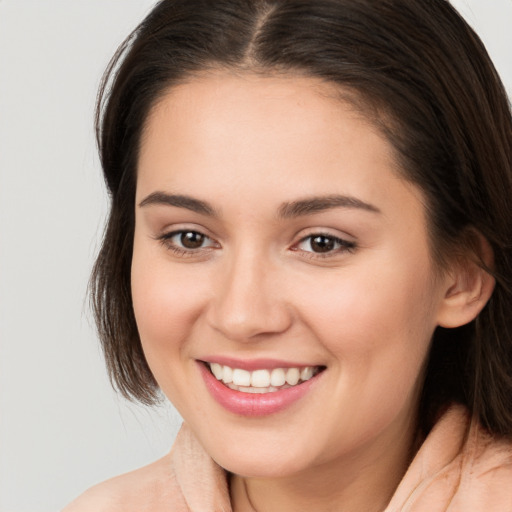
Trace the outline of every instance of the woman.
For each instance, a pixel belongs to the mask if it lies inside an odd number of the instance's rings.
[[[98,138],[105,177],[112,199],[110,219],[92,279],[92,296],[103,347],[113,381],[124,395],[151,405],[164,392],[185,420],[171,453],[156,463],[92,488],[66,510],[239,511],[309,510],[380,511],[511,510],[512,454],[512,337],[509,315],[512,305],[512,122],[506,94],[480,40],[445,0],[224,0],[218,1],[162,0],[118,51],[107,73],[98,108]]]

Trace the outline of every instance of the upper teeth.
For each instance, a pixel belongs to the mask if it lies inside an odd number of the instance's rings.
[[[314,374],[317,367],[305,367],[301,368],[295,367],[290,368],[260,369],[251,372],[243,369],[233,368],[215,363],[210,363],[209,365],[215,377],[226,384],[232,384],[236,386],[262,388],[277,387],[285,385],[294,386],[300,381],[305,381],[310,379]]]

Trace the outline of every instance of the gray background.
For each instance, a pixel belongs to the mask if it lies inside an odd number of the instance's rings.
[[[106,199],[94,144],[92,125],[94,99],[102,71],[119,43],[148,11],[155,0],[0,0],[0,512],[45,512],[58,509],[91,484],[142,465],[168,452],[180,420],[170,405],[150,410],[128,404],[112,392],[106,376],[85,300],[86,285],[106,213]],[[512,0],[458,0],[454,2],[482,37],[510,92],[512,88]]]

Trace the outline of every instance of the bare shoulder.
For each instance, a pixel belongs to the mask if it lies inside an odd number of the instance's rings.
[[[136,470],[113,478],[92,487],[63,509],[63,512],[133,512],[175,512],[188,510],[176,480],[169,454],[151,464]]]

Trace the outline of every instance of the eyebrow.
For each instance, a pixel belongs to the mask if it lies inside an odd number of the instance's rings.
[[[189,196],[177,194],[169,194],[162,192],[154,192],[149,195],[139,203],[139,207],[144,207],[150,205],[162,205],[173,206],[190,210],[197,213],[209,216],[217,216],[216,210],[207,202]]]
[[[340,195],[330,195],[326,196],[317,196],[301,199],[296,201],[283,203],[278,210],[278,217],[286,219],[314,214],[336,208],[360,209],[374,213],[381,213],[377,207],[352,196]],[[139,203],[139,207],[144,207],[150,205],[164,205],[187,209],[200,214],[215,217],[219,216],[217,210],[207,202],[186,195],[176,194],[170,194],[158,191],[149,195]]]
[[[382,213],[377,207],[352,196],[340,195],[329,195],[327,196],[316,197],[307,198],[283,204],[278,211],[279,217],[284,218],[293,218],[322,212],[330,209],[339,208],[360,209],[374,213]]]

